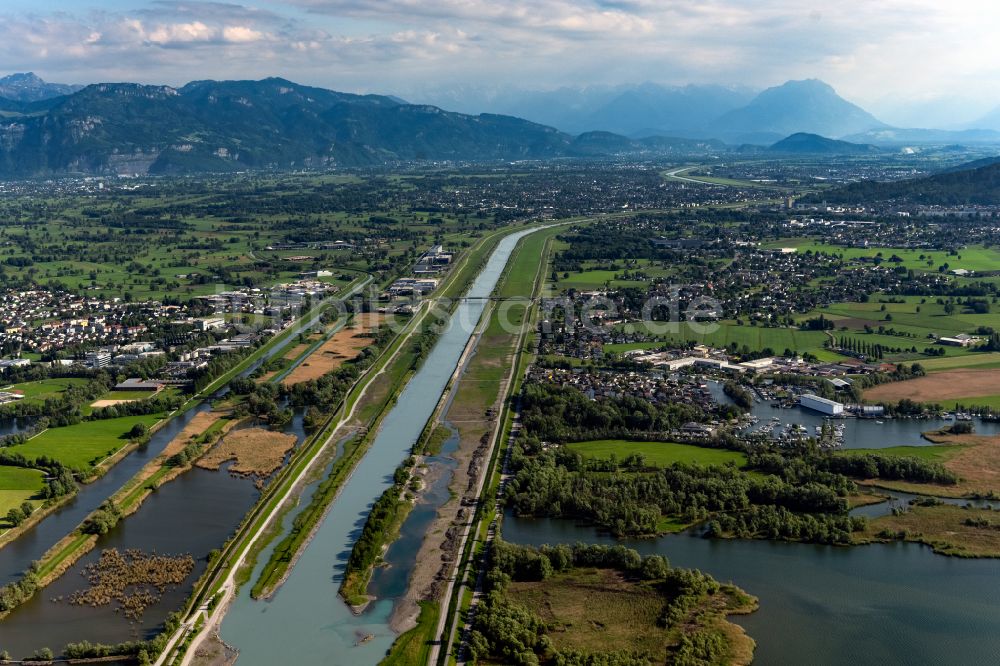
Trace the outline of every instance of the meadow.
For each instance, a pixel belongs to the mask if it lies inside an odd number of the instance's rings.
[[[703,332],[696,330],[686,322],[671,324],[663,322],[639,322],[624,324],[619,328],[626,332],[641,332],[655,336],[666,343],[681,344],[691,342],[717,347],[727,347],[734,343],[741,349],[744,345],[753,350],[771,349],[777,354],[782,354],[786,348],[801,353],[810,352],[815,353],[824,349],[824,344],[828,337],[822,331],[806,331],[795,328],[775,328],[740,325],[732,321],[722,321],[706,327],[709,331]],[[624,351],[630,348],[649,348],[633,345],[610,345],[607,349],[615,351]],[[639,343],[645,345],[650,343]]]
[[[82,422],[75,425],[45,430],[24,444],[9,447],[9,451],[22,454],[30,460],[42,456],[53,458],[69,467],[86,472],[91,470],[95,465],[127,445],[129,441],[128,433],[137,424],[141,424],[149,428],[162,418],[163,414],[153,414]]]
[[[657,623],[664,604],[664,597],[651,586],[629,582],[619,573],[613,570],[581,568],[554,575],[541,582],[514,582],[506,592],[512,600],[537,614],[551,629],[547,634],[558,649],[602,653],[626,647],[649,655],[662,654],[667,644],[667,633]]]
[[[620,461],[628,456],[636,454],[643,455],[646,465],[659,466],[667,466],[675,463],[694,464],[706,466],[732,464],[743,466],[748,461],[743,453],[721,449],[707,448],[672,442],[643,442],[619,440],[595,440],[566,444],[569,450],[579,453],[585,458],[608,459],[614,456]]]
[[[41,491],[44,486],[45,473],[40,470],[16,467],[0,466],[0,519],[4,518],[10,509],[21,506],[23,502],[31,500]],[[38,499],[31,502],[36,508],[42,503]]]
[[[47,399],[55,397],[64,392],[68,387],[85,385],[88,380],[83,378],[53,378],[44,380],[1,386],[0,390],[23,393],[25,402],[42,403]]]

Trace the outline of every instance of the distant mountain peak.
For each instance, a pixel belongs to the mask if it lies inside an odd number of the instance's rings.
[[[83,86],[47,83],[33,72],[25,72],[11,74],[0,78],[0,97],[20,102],[34,102],[71,94],[81,89]]]
[[[863,109],[839,96],[832,86],[818,79],[790,80],[780,85],[766,89],[744,107],[725,114],[713,124],[713,129],[720,134],[756,133],[778,135],[774,138],[802,132],[824,136],[841,137],[887,126]]]
[[[7,84],[20,84],[43,85],[45,82],[33,72],[27,72],[23,73],[14,73],[4,77],[0,78],[0,85]]]

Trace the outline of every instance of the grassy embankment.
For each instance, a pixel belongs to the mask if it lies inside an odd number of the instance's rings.
[[[287,465],[279,471],[237,528],[236,533],[221,548],[218,556],[196,585],[180,616],[188,617],[204,603],[214,603],[234,565],[241,564],[235,575],[236,585],[242,585],[248,581],[261,551],[282,532],[284,519],[295,505],[288,500],[297,480],[312,468],[319,454],[339,427],[343,416],[351,412],[365,393],[366,387],[377,378],[387,376],[383,371],[422,319],[422,312],[413,319],[348,392],[342,403],[331,415],[326,425],[298,448]],[[274,575],[273,567],[282,567],[286,572],[292,561],[276,562],[272,559],[261,575]],[[311,530],[299,530],[297,550],[306,542]],[[318,522],[324,512],[314,513],[314,522]],[[275,521],[269,521],[273,513],[279,509]],[[283,573],[275,580],[280,582]],[[176,646],[172,652],[178,655]],[[345,457],[350,453],[345,449]]]
[[[140,424],[148,429],[163,418],[164,414],[152,414],[82,422],[71,426],[48,429],[34,437],[24,444],[9,447],[9,452],[22,454],[29,460],[44,456],[58,460],[64,465],[89,476],[98,464],[117,453],[124,447],[128,445],[130,440],[129,433],[133,427]]]
[[[298,326],[293,325],[254,351],[239,364],[189,400],[181,408],[170,414],[142,415],[95,421],[86,421],[70,426],[50,429],[40,433],[24,444],[9,449],[23,454],[30,460],[43,455],[54,457],[67,466],[78,470],[86,482],[92,481],[134,449],[146,437],[135,439],[127,436],[132,427],[138,423],[148,426],[148,437],[172,418],[197,406],[208,396],[250,366],[273,348],[289,343]],[[85,381],[78,378],[58,378],[13,385],[9,388],[23,391],[27,400],[43,401],[64,391],[70,386],[78,385]],[[43,510],[37,510],[20,527],[3,531],[1,545],[17,538],[21,533],[44,518],[72,497],[68,495],[44,506]],[[145,467],[122,488],[134,487],[146,474]],[[74,540],[79,548],[81,540],[69,535],[53,547],[62,550],[69,541]],[[4,478],[0,475],[0,492],[21,489],[3,485]],[[307,314],[311,317],[329,304],[323,302]],[[355,286],[365,282],[368,277],[362,276],[351,284]],[[89,404],[81,408],[84,414],[89,413]],[[8,468],[0,466],[0,474]]]
[[[420,611],[417,621],[417,626],[399,636],[393,644],[389,654],[380,662],[380,666],[409,666],[427,664],[431,652],[430,638],[436,629],[440,614],[440,606],[437,602],[429,601],[420,601]]]
[[[199,434],[187,437],[190,433],[183,433],[159,456],[145,465],[133,478],[109,498],[121,511],[122,519],[138,510],[145,499],[157,489],[190,468],[192,461],[209,448],[226,432],[237,423],[221,416]],[[83,531],[83,523],[46,553],[38,562],[38,573],[42,587],[60,576],[67,568],[92,549],[96,542],[96,537]],[[182,464],[171,460],[172,455],[186,450],[185,460]]]
[[[86,421],[74,426],[47,430],[23,445],[29,452],[24,455],[65,455],[67,460],[79,460],[88,451],[106,441],[115,424],[131,426],[140,423],[157,427],[166,422],[164,415],[147,415],[97,421]],[[181,465],[171,464],[168,459],[170,453],[174,453],[169,444],[165,453],[153,460],[108,499],[118,505],[123,517],[135,512],[153,490],[190,467],[190,460]],[[55,580],[96,544],[97,537],[82,531],[86,521],[48,550],[36,564],[40,588]],[[193,397],[170,417],[198,405],[204,397],[211,394],[276,346],[287,344],[298,327],[293,325],[252,353],[238,365]],[[209,448],[227,428],[235,424],[215,421],[191,444],[199,448],[188,452],[192,460]],[[121,455],[130,442],[125,442],[103,460]],[[74,448],[74,440],[81,435],[86,446]],[[306,315],[311,316],[329,304],[323,302]],[[39,445],[38,449],[27,448]]]
[[[371,386],[375,390],[359,404],[359,419],[365,426],[364,434],[355,436],[345,442],[343,455],[335,461],[329,474],[316,489],[307,505],[296,515],[289,530],[273,550],[269,560],[262,570],[251,591],[251,596],[256,599],[269,597],[284,579],[298,555],[318,525],[342,486],[374,440],[380,421],[410,377],[417,358],[412,346],[399,352],[386,367],[383,376],[387,380],[382,387]],[[415,330],[428,323],[425,319]],[[371,415],[367,420],[363,414]]]

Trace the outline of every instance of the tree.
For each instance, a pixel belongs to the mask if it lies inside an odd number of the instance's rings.
[[[25,517],[23,511],[19,508],[15,507],[10,509],[6,515],[6,519],[11,526],[16,527],[20,525],[24,521]]]

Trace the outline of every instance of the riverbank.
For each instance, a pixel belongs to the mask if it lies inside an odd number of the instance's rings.
[[[974,498],[1000,496],[1000,435],[957,434],[936,431],[923,433],[924,438],[933,443],[933,446],[919,447],[894,447],[891,451],[892,455],[911,456],[938,463],[959,477],[958,482],[954,484],[919,483],[881,479],[866,479],[859,482],[864,485],[917,494],[950,498]],[[857,455],[859,451],[843,452],[847,455]],[[878,449],[872,450],[868,453],[879,453]]]
[[[406,483],[398,489],[389,488],[376,504],[379,508],[380,522],[378,527],[372,527],[372,510],[366,520],[361,536],[351,552],[358,550],[362,538],[371,552],[365,556],[363,565],[356,564],[358,556],[353,556],[348,563],[340,593],[356,613],[361,613],[374,598],[366,592],[373,568],[397,535],[416,499],[413,495],[409,498],[402,497]],[[334,489],[321,487],[322,492],[317,492],[311,503],[296,520],[289,535],[277,546],[251,594],[252,598],[268,598],[280,587],[305,544],[309,542],[326,512],[323,507],[336,500]],[[423,355],[415,355],[407,368],[404,356],[397,364],[406,375],[398,371],[388,374],[397,377],[385,395],[385,400],[370,422],[363,421],[354,425],[365,430],[365,435],[360,446],[355,449],[355,458],[362,456],[379,431],[379,426],[388,406],[423,361]],[[452,272],[452,278],[441,290],[442,297],[452,294],[464,294],[483,259],[485,250],[492,247],[502,234],[496,234],[467,255],[466,260]],[[412,471],[411,466],[404,465],[397,470],[397,475],[406,476],[408,482]],[[416,449],[422,444],[419,439],[410,453],[418,455],[424,452]],[[474,344],[471,339],[461,359],[465,358]],[[347,469],[352,469],[357,460],[346,460]],[[449,312],[453,312],[457,301],[447,303]],[[420,347],[426,351],[433,347],[433,343],[425,343]]]

